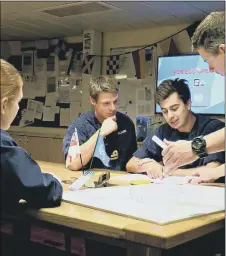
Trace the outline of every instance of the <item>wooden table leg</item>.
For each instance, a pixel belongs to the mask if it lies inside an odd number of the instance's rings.
[[[163,256],[163,250],[158,248],[143,246],[145,245],[134,244],[130,244],[127,249],[127,256],[158,256]]]

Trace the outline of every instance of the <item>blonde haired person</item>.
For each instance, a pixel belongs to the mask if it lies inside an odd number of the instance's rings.
[[[224,63],[225,59],[225,11],[211,12],[198,26],[192,37],[192,49],[201,55],[205,62],[207,62],[211,71],[225,76],[225,67]],[[168,146],[162,151],[163,161],[165,166],[164,169],[166,173],[172,173],[179,167],[193,162],[201,157],[204,153],[210,154],[226,150],[225,149],[225,128],[199,138],[195,138],[191,141],[181,142],[170,142],[165,140],[165,142]],[[205,182],[212,182],[217,179],[224,176],[224,165],[213,169],[209,168],[195,173],[195,175],[199,176],[199,179],[191,181],[200,183]]]
[[[2,211],[13,210],[21,199],[25,200],[29,206],[37,208],[59,206],[62,198],[62,187],[59,181],[53,175],[41,172],[39,165],[20,147],[16,143],[7,132],[17,113],[19,108],[19,103],[23,96],[23,82],[20,74],[14,67],[5,60],[1,59],[0,76],[1,118],[0,124],[1,128],[0,144],[1,150],[1,195]]]
[[[110,170],[125,170],[127,161],[130,159],[133,153],[137,148],[135,129],[135,127],[131,119],[126,115],[117,111],[118,107],[118,93],[116,80],[105,76],[101,76],[91,80],[89,85],[90,95],[90,102],[94,109],[81,115],[69,126],[63,141],[63,150],[65,155],[65,159],[67,159],[69,146],[74,132],[77,131],[79,142],[81,146],[81,153],[82,161],[86,169],[90,167],[90,161],[92,157],[97,140],[98,134],[103,137],[105,149],[108,156],[111,160],[109,164]],[[78,154],[69,165],[69,169],[77,171],[82,168],[81,160]],[[92,164],[92,168],[107,168],[99,158],[94,158]]]

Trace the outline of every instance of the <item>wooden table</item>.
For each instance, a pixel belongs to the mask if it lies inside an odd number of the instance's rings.
[[[160,225],[138,220],[101,211],[73,204],[62,202],[61,207],[47,209],[35,210],[27,210],[26,213],[31,219],[53,224],[64,228],[66,233],[74,234],[99,241],[127,248],[127,256],[150,256],[171,255],[166,253],[172,248],[184,244],[197,238],[200,238],[213,232],[223,230],[225,226],[224,219],[225,215],[223,212],[203,216],[161,226]],[[44,162],[39,162],[43,172],[48,172],[53,173],[59,177],[64,181],[72,181],[82,173],[67,170],[64,165],[60,164]],[[123,172],[111,172],[112,176],[124,174]],[[64,190],[68,190],[68,184],[63,184]]]

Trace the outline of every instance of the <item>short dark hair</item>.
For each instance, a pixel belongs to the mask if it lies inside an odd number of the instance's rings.
[[[156,101],[159,105],[160,103],[160,102],[166,99],[172,94],[175,92],[177,93],[179,97],[184,103],[185,104],[187,104],[188,100],[192,99],[191,98],[191,95],[189,87],[187,83],[187,80],[183,79],[176,78],[175,80],[164,80],[158,87],[156,91]]]
[[[200,48],[204,48],[206,51],[215,55],[218,54],[219,50],[219,45],[225,43],[225,12],[223,11],[220,11],[216,12],[211,12],[199,25],[196,29],[191,39],[192,43],[192,50],[195,51]]]

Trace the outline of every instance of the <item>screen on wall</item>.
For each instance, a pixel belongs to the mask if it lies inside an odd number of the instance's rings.
[[[202,58],[200,55],[187,55],[185,56],[166,56],[158,58],[158,70],[157,87],[163,80],[170,79],[174,79],[178,78],[187,80],[190,88],[192,105],[191,109],[194,113],[216,115],[221,115],[225,113],[224,104],[224,98],[225,78],[221,75],[210,71],[208,65]],[[161,113],[161,107],[156,103],[156,113]]]

